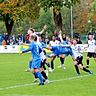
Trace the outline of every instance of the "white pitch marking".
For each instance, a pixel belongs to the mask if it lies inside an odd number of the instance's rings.
[[[63,79],[54,80],[50,81],[50,83],[55,82],[57,82],[69,80],[77,79],[87,77],[92,75],[82,75],[84,76],[79,76],[71,77]],[[16,88],[29,86],[36,85],[38,83],[29,83],[31,84],[26,84],[13,86],[2,88],[0,88],[0,90],[2,90],[12,89]]]

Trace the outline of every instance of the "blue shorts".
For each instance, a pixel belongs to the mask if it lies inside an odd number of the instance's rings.
[[[35,59],[37,60],[32,60],[32,64],[31,69],[39,69],[41,65],[41,59]]]

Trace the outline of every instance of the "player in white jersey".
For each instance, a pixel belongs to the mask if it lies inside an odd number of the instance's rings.
[[[39,32],[35,32],[35,29],[31,28],[29,28],[27,32],[30,38],[31,35],[36,35],[37,37],[37,42],[39,42],[39,37],[37,36],[43,34],[43,32],[47,29],[47,25],[44,25],[43,29]],[[28,69],[27,69],[24,71],[29,72],[31,67],[32,59],[31,57],[30,59]],[[27,46],[29,45],[23,44]],[[30,40],[29,39],[29,41],[30,41]]]
[[[56,38],[53,34],[52,39],[49,43],[50,46],[56,46],[60,44],[60,41],[56,40]],[[53,54],[50,55],[51,59],[51,69],[54,70],[54,61],[56,57],[57,56],[53,56]]]
[[[56,40],[56,38],[53,34],[52,39],[53,40],[49,42],[50,46],[56,46],[60,44],[60,41]]]
[[[83,62],[82,64],[83,58],[83,56],[81,52],[80,51],[79,45],[78,47],[77,45],[78,41],[75,39],[73,39],[73,45],[71,47],[74,55],[75,61],[74,62],[76,70],[78,75],[80,75],[79,69],[77,68],[79,68],[84,71],[89,73],[90,74],[94,74],[92,72],[84,67],[83,66]]]
[[[88,52],[86,61],[87,65],[86,68],[89,68],[89,61],[92,56],[96,62],[96,52],[94,52],[96,49],[95,46],[96,48],[96,40],[94,40],[94,37],[92,33],[89,33],[88,36],[88,43],[87,41],[88,45],[88,46],[91,52]],[[95,49],[93,49],[94,47]]]
[[[39,36],[37,35],[41,35],[47,28],[47,25],[44,25],[43,30],[42,28],[41,32],[35,32],[35,29],[31,28],[29,28],[27,34],[28,32],[30,38],[31,35],[35,35],[37,37],[35,41],[37,41],[38,45],[40,46]],[[29,68],[25,71],[29,72],[30,71],[30,67],[33,65],[31,65],[32,63],[32,59],[31,57],[29,64]],[[47,78],[46,74],[43,70],[41,73],[44,78]],[[44,59],[45,57],[43,53],[43,52],[40,53],[41,59]],[[36,82],[37,81],[36,76],[34,82]]]

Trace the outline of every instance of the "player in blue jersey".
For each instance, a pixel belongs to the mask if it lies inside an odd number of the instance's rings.
[[[53,52],[50,57],[53,58],[51,57],[56,57],[57,56],[58,57],[65,58],[64,54],[66,54],[71,55],[74,60],[74,55],[72,51],[71,47],[67,46],[64,46],[60,45],[61,46],[50,46],[46,48],[50,50]]]
[[[61,42],[60,43],[64,45],[71,45],[71,43],[69,35],[62,34],[62,31],[59,31],[59,37]],[[68,54],[64,54],[64,58],[60,58],[61,63],[60,66],[57,67],[60,68],[66,69],[64,62],[66,57],[68,56]]]
[[[40,52],[39,53],[41,58],[41,62],[40,71],[42,75],[43,76],[46,83],[49,83],[48,77],[44,71],[43,69],[46,62],[46,58],[47,59],[45,55],[44,56],[43,47],[46,45],[43,44],[42,46],[42,44],[39,39],[40,39],[40,36],[38,36],[38,42],[37,40],[37,36],[35,35],[36,36],[35,40],[40,49]],[[31,58],[29,65],[29,69],[31,69],[32,64],[33,60]],[[35,76],[34,84],[36,81],[37,83],[37,77]],[[48,66],[48,63],[47,64]],[[49,67],[50,67],[50,66],[49,65]]]
[[[36,37],[37,36],[31,35],[30,37],[30,41],[31,41],[30,45],[28,49],[21,52],[22,53],[28,52],[31,51],[32,57],[32,62],[31,69],[33,73],[35,76],[35,77],[39,78],[40,82],[39,86],[40,85],[44,85],[44,82],[42,81],[44,81],[42,76],[40,72],[41,61],[40,52],[41,50],[37,43],[37,42],[34,41]]]

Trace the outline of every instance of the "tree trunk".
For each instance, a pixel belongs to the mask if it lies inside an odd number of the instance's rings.
[[[11,34],[14,23],[13,19],[10,18],[9,14],[6,14],[6,16],[4,16],[4,18],[6,29],[8,34],[8,38]]]
[[[59,10],[55,8],[53,8],[53,14],[54,18],[55,26],[57,30],[62,30],[62,24],[63,26],[62,22],[62,18],[60,10]]]

